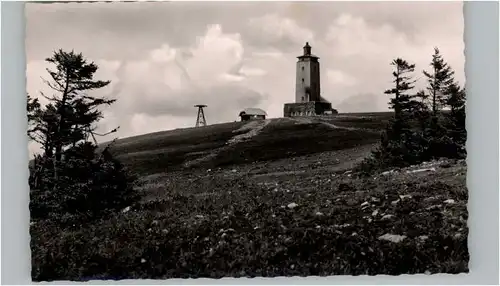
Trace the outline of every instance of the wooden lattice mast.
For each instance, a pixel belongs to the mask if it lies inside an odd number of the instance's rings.
[[[198,108],[198,110],[196,124],[195,126],[198,127],[202,126],[206,126],[206,119],[205,117],[203,108],[207,107],[207,105],[196,105],[194,106]]]

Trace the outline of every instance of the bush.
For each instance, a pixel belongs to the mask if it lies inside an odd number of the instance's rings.
[[[30,205],[31,217],[34,219],[51,218],[63,223],[79,222],[104,216],[119,209],[126,207],[137,200],[138,195],[133,188],[135,178],[128,173],[120,162],[115,159],[105,150],[100,153],[96,151],[96,146],[87,142],[71,148],[64,152],[64,159],[57,168],[57,180],[54,175],[53,160],[49,158],[38,158],[33,167],[41,171],[34,174],[30,180],[32,189]],[[36,185],[33,177],[37,178],[38,182]]]
[[[362,161],[355,169],[362,175],[369,175],[392,168],[406,167],[412,165],[419,164],[426,161],[442,158],[461,159],[466,157],[465,143],[466,139],[466,134],[458,128],[456,132],[453,125],[446,116],[422,118],[423,123],[409,121],[404,123],[408,126],[395,133],[394,120],[390,122],[382,134],[379,146],[372,152],[371,156]]]
[[[370,156],[361,162],[361,164],[354,169],[364,175],[369,175],[374,172],[396,167],[406,167],[413,164],[419,163],[424,152],[423,144],[424,138],[420,133],[414,130],[408,129],[401,132],[397,135],[394,133],[395,127],[394,122],[391,121],[384,132],[382,132],[379,146],[374,150]]]

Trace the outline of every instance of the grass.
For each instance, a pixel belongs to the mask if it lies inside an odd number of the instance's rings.
[[[330,122],[338,126],[346,127],[355,126],[361,128],[380,130],[384,128],[393,116],[393,112],[388,112],[386,113],[371,113],[349,114],[340,114],[337,116],[330,119],[324,119],[325,121]]]
[[[317,123],[292,125],[286,124],[272,124],[252,140],[226,149],[218,154],[209,167],[217,167],[223,165],[229,165],[259,161],[266,161],[336,150],[340,150],[366,144],[374,143],[380,136],[376,133],[369,133],[361,131],[353,131],[341,129],[336,129]]]
[[[330,123],[339,126],[342,119],[350,129],[339,129],[320,123],[326,119],[307,123],[281,119],[271,121],[261,132],[248,140],[232,145],[225,144],[243,124],[237,123],[151,134],[119,141],[113,151],[133,170],[142,174],[137,190],[143,199],[126,212],[120,212],[92,223],[72,226],[64,229],[49,220],[34,221],[31,227],[32,275],[34,281],[61,280],[117,279],[215,278],[228,277],[335,275],[438,273],[468,272],[466,167],[463,161],[434,162],[432,166],[416,166],[385,175],[379,174],[366,178],[357,177],[349,171],[369,153],[378,136],[376,120],[372,119],[370,127],[358,115],[335,119]],[[378,239],[385,234],[402,235],[406,238],[398,243]],[[435,171],[410,173],[412,169],[434,167]],[[187,168],[184,164],[200,158],[209,158]]]
[[[213,125],[201,128],[192,128],[170,131],[154,133],[120,140],[112,147],[112,152],[116,157],[122,161],[133,171],[140,174],[148,174],[169,171],[172,169],[179,169],[182,163],[187,160],[194,159],[201,156],[210,151],[224,146],[229,139],[238,134],[234,132],[244,124],[240,122],[230,123]]]
[[[195,160],[213,153],[217,149],[214,158],[197,166],[201,167],[210,168],[233,164],[242,164],[255,161],[264,161],[349,148],[372,143],[380,138],[377,132],[369,132],[362,130],[356,131],[340,129],[333,129],[318,122],[312,122],[308,124],[296,124],[284,119],[275,119],[258,134],[249,141],[226,147],[226,143],[230,138],[247,131],[238,131],[245,123],[239,122],[213,125],[201,128],[193,128],[155,133],[119,140],[112,149],[113,153],[131,169],[142,175],[182,169],[183,163]],[[350,126],[357,126],[355,123]]]

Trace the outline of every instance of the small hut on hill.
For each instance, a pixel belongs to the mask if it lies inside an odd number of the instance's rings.
[[[242,111],[239,114],[241,121],[256,120],[262,120],[266,118],[267,114],[264,110],[257,108],[247,108]]]

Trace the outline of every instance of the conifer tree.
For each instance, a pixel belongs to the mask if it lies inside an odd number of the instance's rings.
[[[461,158],[466,156],[465,146],[467,137],[466,126],[466,97],[465,90],[460,87],[458,83],[452,83],[448,88],[446,94],[446,105],[449,107],[450,111],[448,115],[448,123],[447,127],[451,138],[454,144],[454,149],[456,157]]]
[[[426,94],[424,90],[421,90],[416,93],[414,97],[416,102],[415,104],[418,105],[418,113],[416,114],[416,118],[419,122],[420,128],[422,130],[424,130],[426,126],[425,126],[429,117],[430,114],[428,105],[426,103],[428,99],[428,94]]]
[[[416,102],[413,95],[410,92],[414,87],[415,80],[413,80],[412,73],[414,72],[415,66],[400,58],[396,58],[391,64],[394,68],[393,75],[394,79],[393,82],[395,85],[394,87],[385,91],[384,93],[392,97],[389,102],[389,107],[394,110],[393,131],[393,135],[399,138],[403,133],[405,128],[409,128],[410,113],[416,106]]]
[[[41,144],[43,153],[35,157],[35,161],[30,178],[30,186],[32,190],[32,197],[30,207],[33,216],[38,217],[51,214],[57,218],[63,213],[79,214],[88,217],[93,217],[130,204],[136,197],[132,186],[134,178],[130,176],[119,162],[112,158],[107,147],[98,155],[96,141],[94,135],[106,135],[116,131],[116,129],[104,134],[95,134],[96,124],[103,116],[100,107],[104,105],[111,105],[115,100],[90,96],[87,92],[107,86],[111,81],[94,80],[94,74],[99,69],[95,63],[87,61],[81,53],[58,51],[45,61],[53,65],[56,69],[46,69],[51,78],[45,82],[55,93],[50,96],[43,95],[49,103],[42,107],[39,102],[28,95],[27,103],[29,128],[28,135],[35,141]]]
[[[465,126],[465,115],[466,99],[465,90],[460,87],[458,83],[452,83],[448,88],[446,102],[447,106],[449,106],[450,110],[451,117],[458,120],[459,124],[463,127]]]
[[[430,65],[432,70],[429,72],[424,70],[423,73],[427,79],[428,85],[427,90],[430,101],[431,115],[424,131],[424,135],[427,139],[426,154],[426,159],[453,156],[451,155],[455,152],[449,149],[453,144],[446,128],[446,123],[441,122],[443,117],[441,112],[447,104],[447,99],[450,88],[454,81],[454,72],[450,66],[445,62],[438,48],[435,48]]]
[[[392,166],[404,166],[417,162],[422,152],[421,144],[422,136],[414,131],[415,114],[422,111],[425,105],[418,101],[412,91],[415,81],[412,74],[416,66],[398,57],[390,63],[394,68],[393,74],[394,80],[393,79],[394,87],[385,91],[386,94],[392,97],[389,103],[390,108],[394,110],[394,117],[390,122],[381,136],[381,141],[378,149],[374,151],[371,158],[364,162],[364,166],[370,168],[381,168]]]
[[[27,96],[27,108],[28,130],[28,136],[30,140],[36,140],[34,133],[35,132],[34,130],[40,110],[41,106],[38,99],[36,98],[32,98],[28,93]]]
[[[395,59],[391,64],[394,68],[393,75],[394,87],[384,92],[392,97],[389,103],[389,107],[394,110],[394,117],[389,123],[381,136],[380,145],[360,166],[361,173],[368,174],[374,170],[409,165],[440,157],[455,157],[464,158],[465,152],[466,131],[465,126],[465,91],[453,80],[454,72],[451,68],[442,58],[436,47],[431,64],[433,72],[423,72],[428,82],[428,87],[413,94],[414,82],[412,75],[416,66],[400,58]],[[444,117],[441,111],[448,106],[450,113]]]
[[[61,161],[62,149],[63,147],[85,139],[91,132],[95,130],[95,123],[102,118],[102,112],[97,109],[102,105],[109,105],[116,101],[103,98],[96,98],[88,95],[86,92],[104,87],[108,85],[110,81],[93,80],[93,77],[98,68],[95,63],[86,61],[81,53],[67,52],[60,50],[54,53],[52,57],[46,59],[47,62],[56,66],[55,70],[47,69],[52,79],[44,81],[50,88],[59,94],[46,98],[52,103],[56,110],[57,124],[57,136],[54,143],[54,155],[57,162]]]
[[[427,89],[429,97],[431,101],[430,104],[433,116],[436,116],[446,103],[446,98],[445,94],[447,90],[448,86],[454,82],[454,72],[448,64],[444,60],[438,48],[436,47],[430,64],[431,68],[430,72],[424,70],[423,73],[427,79],[428,83],[428,87]]]

